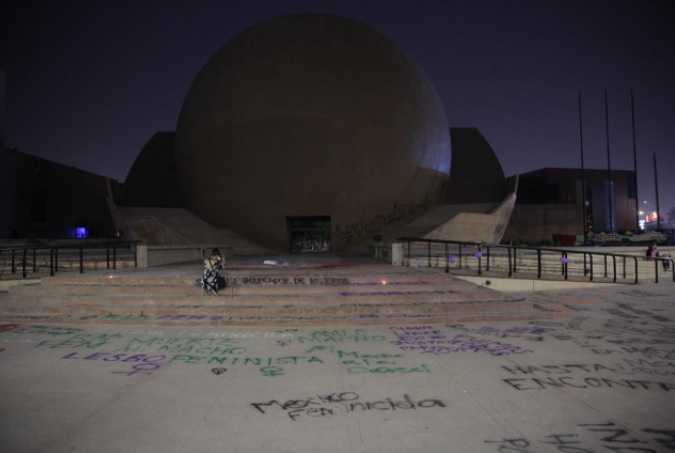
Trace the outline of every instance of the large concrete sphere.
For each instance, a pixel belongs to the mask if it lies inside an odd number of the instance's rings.
[[[197,76],[186,97],[178,122],[176,141],[176,168],[186,205],[215,226],[231,229],[264,245],[281,251],[288,250],[289,236],[287,218],[297,216],[330,216],[333,251],[369,238],[386,224],[411,218],[422,209],[433,205],[450,171],[450,148],[449,131],[444,109],[432,84],[415,62],[379,32],[359,22],[336,16],[309,14],[283,17],[260,24],[238,35],[216,53]]]

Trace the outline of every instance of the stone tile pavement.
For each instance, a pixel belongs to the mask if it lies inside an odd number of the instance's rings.
[[[675,283],[663,283],[521,293],[542,305],[557,304],[569,308],[569,315],[557,319],[456,324],[384,325],[360,327],[244,327],[66,324],[42,324],[28,320],[0,320],[0,452],[53,453],[80,452],[197,453],[228,452],[389,452],[667,452],[675,450]]]

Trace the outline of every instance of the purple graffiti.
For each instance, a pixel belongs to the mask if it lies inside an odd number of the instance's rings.
[[[87,354],[82,354],[78,352],[72,352],[62,357],[62,359],[71,359],[110,362],[116,362],[133,363],[131,371],[113,371],[113,373],[123,374],[130,376],[140,373],[143,374],[150,374],[161,367],[168,357],[165,355],[132,354],[121,353],[117,354],[102,352],[98,352]]]
[[[443,331],[430,326],[406,326],[404,327],[393,327],[389,328],[398,336],[392,343],[404,351],[418,351],[422,354],[432,354],[437,355],[461,352],[484,352],[494,356],[503,356],[513,354],[522,354],[534,351],[517,346],[487,339],[483,339],[469,335],[461,334],[449,338]]]

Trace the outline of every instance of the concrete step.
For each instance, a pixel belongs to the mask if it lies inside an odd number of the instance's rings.
[[[312,285],[301,284],[295,285],[229,285],[219,291],[219,295],[236,296],[249,296],[254,295],[279,297],[317,295],[327,294],[346,297],[366,296],[371,295],[377,296],[424,295],[433,293],[444,294],[452,294],[474,290],[475,285],[459,280],[431,281],[419,282],[392,282],[387,284],[362,282],[346,284]],[[164,284],[158,282],[146,283],[106,284],[102,282],[89,282],[77,285],[72,283],[60,284],[47,283],[43,280],[41,284],[13,286],[9,294],[24,297],[56,296],[95,295],[102,297],[109,295],[147,295],[190,296],[197,295],[202,291],[196,279],[190,282],[181,282],[169,281]]]
[[[417,282],[407,280],[402,282],[392,281],[385,285],[376,283],[358,282],[348,284],[306,285],[273,285],[255,284],[239,286],[229,286],[219,291],[219,299],[238,303],[259,304],[286,304],[289,299],[320,304],[332,303],[343,304],[347,301],[378,303],[383,300],[399,303],[411,300],[429,302],[465,300],[482,300],[504,297],[470,283],[446,277],[442,278],[431,276]],[[110,280],[102,279],[98,282],[88,277],[82,284],[63,283],[55,279],[39,284],[12,287],[7,295],[0,299],[0,304],[32,302],[47,305],[71,304],[95,300],[102,304],[136,304],[144,300],[163,300],[168,304],[182,303],[181,300],[200,299],[202,291],[194,281],[190,284],[184,281],[177,282],[173,279],[167,279],[163,285],[160,280],[155,279],[152,284],[119,280],[106,285]],[[203,300],[199,303],[209,303]]]
[[[431,278],[415,281],[409,279],[403,280],[374,281],[363,279],[359,281],[343,279],[309,279],[305,278],[301,281],[292,277],[287,279],[262,279],[254,278],[245,282],[229,280],[226,288],[221,288],[220,295],[241,296],[254,294],[261,295],[275,295],[282,293],[287,296],[292,295],[326,294],[393,295],[409,294],[414,295],[426,294],[432,291],[447,292],[451,291],[471,291],[476,286],[458,279],[444,278]],[[42,279],[40,284],[16,286],[11,289],[12,294],[26,297],[44,295],[54,296],[58,295],[97,294],[130,294],[182,295],[188,296],[197,294],[200,290],[198,279],[107,280],[83,279],[79,282],[50,279]]]
[[[339,303],[333,300],[293,300],[283,304],[279,302],[273,304],[242,300],[229,300],[219,297],[198,298],[173,300],[159,299],[137,299],[132,303],[127,299],[123,301],[89,299],[47,304],[40,301],[27,303],[22,305],[1,303],[0,310],[6,313],[41,313],[100,314],[109,312],[127,314],[140,313],[160,315],[171,314],[202,315],[243,315],[252,313],[270,315],[345,314],[396,313],[410,312],[421,313],[468,312],[496,312],[508,310],[522,310],[531,309],[532,305],[527,300],[520,298],[505,299],[487,298],[479,300],[434,301],[418,302],[395,302]]]
[[[0,294],[0,319],[15,322],[22,319],[43,322],[165,323],[248,324],[350,324],[442,322],[469,322],[473,320],[524,319],[561,314],[539,311],[527,299],[507,298],[502,293],[461,280],[435,270],[410,269],[379,264],[366,265],[331,263],[327,264],[285,269],[255,265],[231,265],[224,272],[228,279],[228,286],[220,291],[218,297],[203,296],[195,281],[202,275],[199,267],[192,265],[176,268],[68,273],[42,279],[40,284],[10,287],[9,292]]]
[[[435,290],[424,293],[420,292],[413,294],[393,294],[385,293],[377,294],[359,293],[344,295],[330,293],[298,295],[271,294],[265,295],[250,294],[241,296],[222,294],[218,296],[143,294],[109,294],[87,293],[65,294],[57,296],[49,295],[36,295],[28,297],[21,295],[11,294],[0,296],[0,308],[17,307],[21,309],[30,306],[50,308],[55,307],[101,306],[132,307],[201,307],[208,310],[215,306],[224,307],[267,307],[272,308],[297,306],[322,308],[329,307],[382,307],[403,306],[407,308],[417,307],[449,305],[460,302],[475,304],[506,300],[502,293],[488,290],[465,292]]]
[[[505,310],[504,303],[509,305],[509,301],[503,301],[498,310],[476,310],[475,306],[470,309],[460,310],[456,307],[430,312],[419,311],[416,306],[413,312],[406,310],[381,312],[369,311],[365,312],[355,311],[296,312],[289,310],[279,313],[273,313],[248,309],[244,312],[227,311],[203,313],[193,311],[187,312],[174,311],[170,312],[158,312],[142,310],[127,311],[113,307],[93,307],[85,312],[66,312],[59,310],[48,311],[43,308],[34,310],[29,306],[17,312],[3,310],[0,319],[7,322],[22,323],[28,322],[44,324],[111,324],[156,326],[167,325],[197,325],[220,326],[245,325],[360,325],[387,324],[457,323],[497,321],[504,320],[525,320],[557,318],[570,310],[565,309],[538,311],[529,307],[523,310],[515,308]]]
[[[339,273],[293,273],[281,274],[247,273],[243,276],[239,273],[226,272],[221,274],[228,280],[228,286],[328,286],[351,285],[380,285],[410,283],[415,285],[438,282],[445,284],[453,277],[434,272],[415,276],[393,273],[376,275],[361,273],[357,274]],[[108,275],[88,273],[80,274],[76,273],[58,274],[54,278],[46,279],[42,284],[51,286],[66,285],[159,285],[168,284],[172,285],[185,284],[190,285],[197,279],[201,278],[201,273],[194,273],[189,275],[165,276],[120,276],[113,271]]]

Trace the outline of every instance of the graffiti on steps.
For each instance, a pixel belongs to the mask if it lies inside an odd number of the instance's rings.
[[[283,286],[301,285],[318,286],[331,286],[350,285],[350,278],[342,277],[314,277],[304,276],[292,277],[270,276],[247,276],[243,277],[226,277],[227,285],[231,287],[234,286],[238,287],[247,286],[272,286],[276,285]]]

